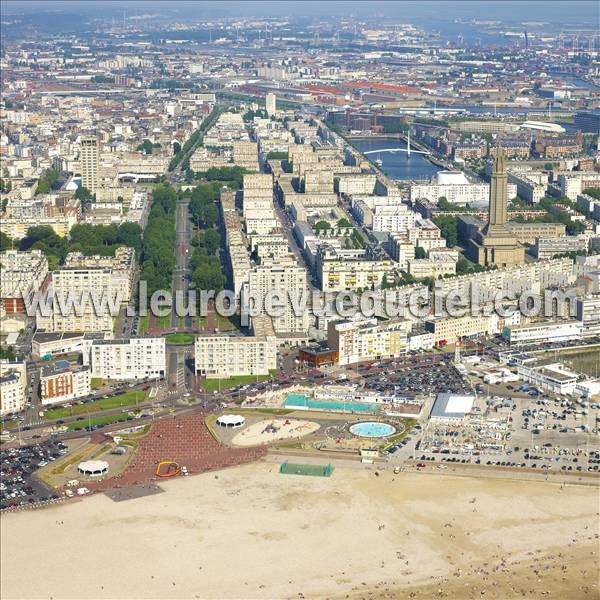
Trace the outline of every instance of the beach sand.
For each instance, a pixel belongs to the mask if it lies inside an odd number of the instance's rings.
[[[320,428],[319,423],[312,421],[293,419],[266,419],[253,424],[241,431],[233,438],[231,443],[235,446],[251,446],[265,444],[272,442],[303,437],[315,432]],[[276,432],[266,432],[265,429],[270,425],[275,425]]]
[[[598,598],[598,491],[595,487],[432,474],[379,472],[337,467],[330,478],[280,475],[277,464],[263,462],[161,483],[166,493],[115,503],[103,495],[47,509],[6,514],[1,517],[1,598],[247,598],[499,598]]]

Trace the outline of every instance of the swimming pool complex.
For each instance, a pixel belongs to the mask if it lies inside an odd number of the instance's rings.
[[[378,422],[363,422],[352,425],[349,429],[350,432],[355,435],[360,437],[375,438],[379,438],[389,436],[396,432],[396,428],[388,423]]]
[[[357,412],[374,413],[378,411],[378,407],[373,403],[350,402],[328,401],[317,401],[309,399],[303,394],[289,394],[284,403],[284,408],[299,408],[319,410],[326,410],[340,412]]]

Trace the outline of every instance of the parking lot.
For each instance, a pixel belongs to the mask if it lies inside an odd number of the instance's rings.
[[[36,503],[60,498],[54,491],[32,475],[35,471],[67,453],[67,446],[62,442],[52,440],[44,443],[26,447],[4,450],[0,452],[0,509],[4,509],[30,505]]]
[[[414,362],[403,361],[403,362],[388,361],[365,366],[359,366],[358,371],[364,382],[364,388],[384,392],[391,392],[410,395],[433,395],[444,392],[463,393],[470,391],[470,386],[449,361],[438,358],[428,358],[416,357]]]

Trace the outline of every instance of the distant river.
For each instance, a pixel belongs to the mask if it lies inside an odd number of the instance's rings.
[[[392,179],[397,180],[428,179],[437,173],[441,169],[433,164],[424,156],[419,154],[413,153],[408,157],[406,152],[398,152],[396,153],[384,152],[380,154],[369,155],[366,157],[373,161],[379,157],[383,163],[382,170]],[[353,146],[362,152],[381,149],[394,148],[406,148],[406,143],[402,140],[390,138],[377,138],[375,139],[356,139],[352,140]]]

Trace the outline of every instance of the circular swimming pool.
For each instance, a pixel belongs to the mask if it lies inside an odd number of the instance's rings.
[[[350,432],[355,435],[360,437],[375,438],[379,438],[389,436],[396,432],[396,428],[388,423],[380,422],[363,422],[352,425],[349,429]]]

